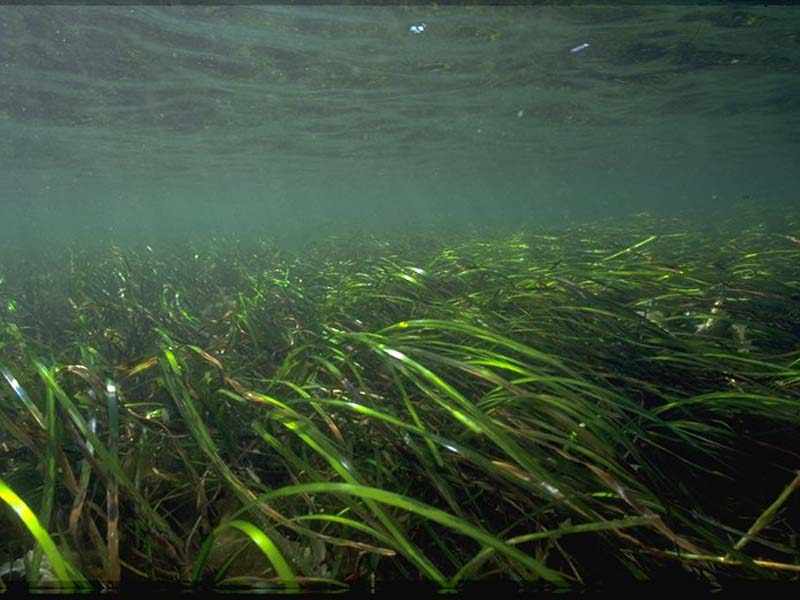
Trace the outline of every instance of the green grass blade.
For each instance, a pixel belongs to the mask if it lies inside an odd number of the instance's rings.
[[[45,529],[50,528],[50,524],[56,486],[56,458],[60,438],[57,417],[57,403],[52,391],[49,387],[46,391],[47,429],[48,434],[45,467],[44,486],[40,520]],[[43,548],[38,545],[34,552],[29,573],[29,583],[35,586],[39,579],[39,570],[42,558]]]
[[[359,485],[358,475],[351,461],[342,456],[336,449],[310,422],[294,411],[278,417],[281,423],[296,434],[311,448],[325,459],[338,475],[350,484]],[[428,576],[438,583],[442,584],[447,580],[436,566],[403,534],[400,528],[391,517],[369,498],[365,498],[366,504],[389,532],[398,548],[413,562],[419,566]]]
[[[107,576],[109,581],[115,583],[119,582],[121,574],[119,551],[120,536],[119,531],[119,483],[116,477],[112,476],[108,483],[107,494],[107,519],[108,572]],[[106,383],[106,395],[108,415],[109,438],[108,445],[109,452],[115,461],[119,461],[118,449],[119,443],[119,414],[117,386],[109,379]]]
[[[66,587],[71,588],[76,584],[80,587],[87,588],[89,585],[85,578],[72,567],[61,554],[50,536],[42,526],[39,520],[26,503],[0,478],[0,497],[18,516],[34,538],[47,557],[60,583]]]
[[[25,390],[7,367],[0,363],[0,371],[14,392],[21,401],[25,407],[30,413],[42,430],[47,428],[44,417],[39,409],[33,402]]]
[[[283,583],[289,590],[298,591],[299,585],[295,574],[274,542],[260,529],[248,521],[240,520],[233,520],[219,526],[212,532],[204,543],[193,570],[192,582],[196,585],[199,581],[206,563],[215,539],[227,528],[233,528],[242,532],[258,547],[268,560]]]
[[[58,384],[51,372],[40,363],[34,362],[37,370],[45,383],[53,392],[64,410],[84,437],[90,444],[100,459],[99,463],[108,478],[116,477],[119,482],[135,499],[138,506],[156,526],[162,532],[175,544],[179,544],[179,538],[172,530],[168,523],[155,511],[133,483],[125,474],[119,462],[90,428],[73,402]]]
[[[505,542],[511,546],[533,541],[560,537],[565,535],[612,530],[618,530],[631,527],[647,526],[653,523],[652,517],[631,517],[616,520],[564,526],[556,529],[519,536],[510,539]],[[486,547],[462,567],[459,571],[450,581],[450,586],[455,587],[462,581],[469,578],[478,568],[497,551],[491,547]]]
[[[631,252],[658,239],[658,235],[652,235],[647,238],[635,244],[616,253],[601,259],[601,262],[605,262]]]
[[[342,493],[372,500],[408,511],[430,520],[471,538],[484,545],[489,547],[526,567],[547,581],[558,584],[564,584],[565,580],[561,574],[549,568],[510,545],[500,540],[488,533],[444,511],[408,497],[382,489],[347,483],[310,483],[283,487],[264,494],[258,497],[265,500],[302,494],[323,493]]]

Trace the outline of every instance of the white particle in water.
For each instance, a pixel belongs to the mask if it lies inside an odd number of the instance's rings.
[[[544,487],[552,496],[557,497],[563,497],[563,494],[555,487],[546,482],[541,482],[542,487]]]

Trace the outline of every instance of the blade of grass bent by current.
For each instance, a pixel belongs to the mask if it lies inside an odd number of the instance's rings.
[[[296,434],[312,449],[323,457],[340,477],[350,484],[360,485],[355,468],[350,461],[343,457],[333,445],[316,428],[313,424],[297,412],[290,410],[288,415],[278,417],[281,423]],[[416,564],[430,577],[439,584],[443,584],[447,580],[444,576],[432,562],[403,534],[400,528],[389,515],[369,498],[365,498],[365,502],[369,508],[388,531],[401,551],[405,554],[407,558]]]
[[[7,367],[0,363],[0,371],[14,392],[21,401],[25,407],[33,417],[41,429],[47,429],[44,417],[38,407],[33,402],[25,390]]]
[[[39,520],[24,501],[0,478],[0,498],[15,512],[34,538],[47,557],[59,581],[67,587],[71,587],[76,583],[81,587],[88,587],[88,582],[66,560],[58,550],[51,537],[42,526]]]
[[[274,542],[260,529],[248,521],[240,520],[232,520],[217,527],[209,536],[204,543],[196,560],[192,577],[193,584],[198,584],[214,542],[221,532],[228,528],[233,528],[245,533],[267,558],[277,574],[288,589],[298,591],[299,587],[296,576],[286,560]]]
[[[349,494],[400,508],[416,514],[460,533],[496,550],[523,565],[547,581],[558,584],[564,584],[565,580],[561,574],[549,568],[510,545],[472,525],[439,509],[402,495],[377,488],[347,483],[311,483],[288,486],[260,495],[259,498],[264,500],[306,493],[340,493]]]
[[[528,542],[552,538],[556,538],[566,535],[612,530],[617,530],[632,527],[649,526],[653,521],[653,517],[629,517],[610,521],[604,521],[564,526],[556,529],[517,536],[506,541],[510,545],[517,545]],[[497,551],[491,547],[486,547],[462,567],[456,575],[452,577],[449,583],[452,587],[457,586],[459,582],[466,579]]]

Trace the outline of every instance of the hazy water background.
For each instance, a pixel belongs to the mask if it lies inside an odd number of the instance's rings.
[[[0,9],[0,235],[5,239],[51,240],[79,236],[201,235],[211,231],[257,231],[280,236],[314,236],[347,224],[374,229],[521,221],[557,223],[565,218],[729,204],[747,194],[769,203],[795,202],[800,181],[800,11],[792,7],[660,6],[536,7],[130,6],[5,6]],[[415,35],[409,28],[420,23],[426,30]],[[582,43],[591,44],[581,52],[569,52]]]

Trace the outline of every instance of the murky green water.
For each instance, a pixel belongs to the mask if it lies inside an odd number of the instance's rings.
[[[528,218],[553,222],[566,217],[614,214],[640,209],[716,205],[750,194],[771,202],[788,201],[797,185],[800,34],[796,10],[777,7],[411,7],[13,6],[0,9],[0,189],[5,205],[4,231],[54,235],[171,231],[214,228],[307,233],[340,221],[382,225]]]

